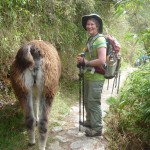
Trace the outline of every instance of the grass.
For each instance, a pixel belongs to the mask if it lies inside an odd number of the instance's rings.
[[[23,141],[25,141],[26,137],[26,133],[24,129],[23,120],[23,116],[21,112],[19,111],[17,111],[17,105],[13,105],[12,107],[11,105],[7,105],[2,109],[0,111],[0,115],[1,113],[0,120],[0,149],[7,150],[19,150],[20,147],[24,147],[25,150],[25,145]]]
[[[111,98],[107,100],[110,105],[110,109],[105,118],[105,121],[107,129],[105,134],[108,141],[109,145],[109,149],[115,150],[120,148],[124,150],[132,149],[135,150],[149,150],[150,146],[150,112],[149,90],[150,84],[150,78],[149,74],[150,70],[149,64],[145,65],[144,65],[137,70],[132,73],[126,81],[123,88],[122,88],[119,96],[118,99],[112,98]]]
[[[25,150],[29,149],[27,147],[28,139],[26,130],[24,124],[24,118],[22,113],[19,107],[16,103],[12,105],[10,101],[7,106],[6,104],[5,107],[1,108],[0,111],[0,150]],[[60,88],[56,95],[51,112],[50,117],[50,132],[53,127],[60,125],[58,121],[57,123],[58,120],[63,120],[64,117],[68,114],[69,114],[70,107],[77,101],[78,97],[78,83],[73,81],[74,82],[68,83],[63,81],[60,86]],[[49,137],[47,141],[51,142],[53,141],[53,137]],[[38,148],[36,143],[36,146],[32,147],[32,150],[37,150]],[[13,93],[9,94],[12,95],[12,94]]]

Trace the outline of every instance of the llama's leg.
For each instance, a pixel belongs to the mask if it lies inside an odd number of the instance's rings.
[[[36,126],[37,126],[39,119],[39,97],[38,96],[34,96],[33,100],[34,98],[33,105],[34,113],[36,122]]]
[[[36,123],[34,115],[33,106],[32,93],[30,92],[27,97],[26,110],[25,118],[26,126],[28,134],[29,140],[29,146],[31,146],[35,144],[35,125]]]
[[[47,140],[48,128],[48,124],[49,120],[48,120],[50,108],[51,107],[50,98],[48,97],[42,97],[40,103],[40,110],[41,114],[40,112],[39,125],[39,149],[41,150],[45,150]]]
[[[32,88],[34,83],[33,74],[32,76],[32,71],[29,69],[27,69],[24,73],[24,79],[25,85],[27,89],[28,93],[26,98],[25,111],[25,121],[28,134],[29,140],[29,145],[34,145],[35,143],[35,125],[36,123],[34,114],[33,105],[33,88]]]

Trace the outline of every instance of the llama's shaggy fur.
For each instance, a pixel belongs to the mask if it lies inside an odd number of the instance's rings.
[[[31,145],[35,144],[35,127],[37,123],[39,130],[39,145],[40,143],[39,149],[41,150],[45,150],[46,141],[47,139],[48,121],[48,117],[51,106],[58,87],[60,75],[61,73],[61,65],[60,60],[58,54],[56,50],[50,43],[39,40],[34,40],[32,41],[27,43],[20,48],[16,56],[16,58],[11,67],[11,76],[10,74],[12,86],[14,90],[15,94],[21,105],[24,111],[25,117],[25,121],[29,137],[29,144]]]

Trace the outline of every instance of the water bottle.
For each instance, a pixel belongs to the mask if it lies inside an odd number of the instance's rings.
[[[113,55],[110,55],[107,63],[107,69],[105,74],[107,75],[105,76],[114,76],[116,68],[116,64],[117,64],[115,60],[114,59]]]

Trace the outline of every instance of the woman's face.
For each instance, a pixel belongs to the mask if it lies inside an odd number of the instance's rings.
[[[98,27],[97,27],[95,22],[92,20],[88,20],[86,26],[87,32],[88,32],[90,36],[95,36],[98,32]]]

